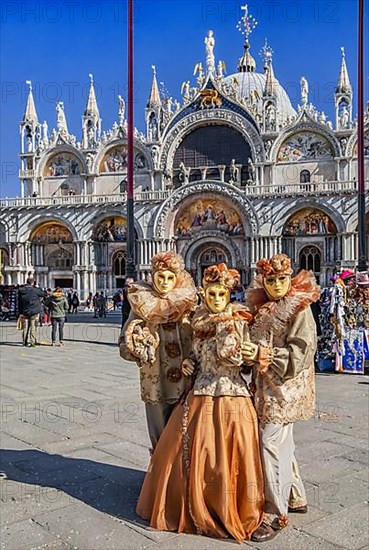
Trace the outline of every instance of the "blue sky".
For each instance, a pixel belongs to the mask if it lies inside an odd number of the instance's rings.
[[[81,138],[81,121],[89,85],[89,72],[94,74],[103,129],[108,130],[117,117],[117,93],[127,96],[126,29],[126,1],[46,0],[37,2],[25,1],[1,2],[0,62],[1,78],[0,126],[1,146],[1,196],[16,196],[20,193],[17,175],[19,165],[19,123],[23,115],[27,92],[25,80],[32,80],[35,92],[36,107],[40,121],[47,120],[50,132],[56,122],[55,103],[63,100],[70,132]],[[250,38],[251,52],[257,62],[257,71],[262,72],[262,61],[258,54],[266,37],[274,52],[273,62],[276,77],[288,92],[295,108],[299,100],[299,81],[302,74],[309,82],[309,100],[333,119],[333,93],[340,65],[340,47],[345,46],[347,63],[352,85],[356,90],[357,0],[316,1],[262,0],[249,2],[249,11],[259,22]],[[243,37],[235,27],[241,16],[240,3],[232,0],[213,1],[185,0],[136,0],[135,43],[135,123],[144,132],[144,111],[152,79],[151,65],[156,64],[159,83],[163,81],[171,96],[180,99],[180,87],[184,80],[191,79],[195,62],[205,61],[204,38],[210,28],[215,32],[215,57],[226,61],[227,75],[236,72],[237,61],[243,51]],[[365,1],[365,10],[368,21],[369,0]],[[365,97],[368,98],[368,77]]]

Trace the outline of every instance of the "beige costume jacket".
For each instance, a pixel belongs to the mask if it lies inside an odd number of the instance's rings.
[[[314,319],[308,304],[301,305],[301,296],[297,293],[276,302],[269,302],[263,305],[256,314],[253,326],[250,331],[251,341],[260,345],[259,360],[254,369],[255,395],[255,406],[261,423],[287,424],[302,419],[308,419],[314,414],[315,406],[315,390],[314,357],[317,344],[316,327]]]
[[[164,297],[159,296],[149,283],[140,283],[132,286],[128,294],[132,309],[128,320],[123,328],[119,341],[120,353],[121,357],[129,361],[135,361],[140,369],[141,397],[144,402],[152,404],[177,401],[187,385],[188,379],[182,373],[181,369],[183,360],[191,356],[192,350],[192,330],[190,322],[190,317],[197,301],[196,291],[191,276],[184,271],[179,278],[179,287]]]
[[[226,396],[250,396],[245,382],[240,375],[240,367],[243,362],[241,351],[241,343],[248,338],[249,331],[248,324],[252,317],[243,306],[236,304],[229,304],[227,310],[219,314],[211,314],[204,305],[197,310],[192,321],[194,332],[194,352],[198,369],[193,389],[195,395]]]

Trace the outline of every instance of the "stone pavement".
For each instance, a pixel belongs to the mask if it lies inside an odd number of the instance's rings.
[[[123,362],[119,357],[116,342],[119,331],[119,316],[110,315],[103,323],[86,314],[71,318],[66,327],[65,348],[43,346],[31,349],[20,346],[20,335],[13,322],[0,325],[1,356],[2,447],[1,512],[1,548],[8,550],[34,549],[127,550],[154,549],[216,549],[237,548],[234,542],[150,530],[133,512],[149,457],[143,406],[139,399],[138,372],[134,364]],[[263,550],[360,550],[368,547],[368,438],[368,376],[319,374],[317,378],[317,415],[312,421],[299,423],[295,429],[298,456],[309,499],[309,514],[291,516],[291,525],[272,541],[261,545]],[[40,340],[49,341],[50,327],[43,327]],[[245,543],[247,547],[258,548],[257,544]]]

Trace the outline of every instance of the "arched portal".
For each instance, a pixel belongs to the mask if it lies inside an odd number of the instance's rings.
[[[4,278],[4,272],[5,268],[9,266],[9,254],[7,249],[3,247],[0,247],[0,284],[4,283],[5,276]]]
[[[225,263],[229,266],[233,265],[232,257],[226,246],[219,243],[205,243],[201,244],[191,252],[190,251],[191,256],[189,260],[191,274],[196,284],[201,286],[204,270],[209,266],[221,263]]]
[[[126,275],[126,252],[123,250],[118,250],[113,254],[112,259],[112,272],[115,279],[114,283],[115,288],[119,289],[123,289],[125,281]]]
[[[337,226],[329,215],[322,210],[311,207],[307,207],[299,210],[291,215],[286,222],[283,229],[282,249],[284,253],[290,256],[295,270],[304,269],[313,271],[316,277],[323,286],[327,285],[329,281],[329,274],[333,272],[338,261],[340,261],[340,243],[337,234]]]
[[[314,246],[306,246],[300,250],[299,258],[300,268],[301,269],[312,271],[319,280],[321,269],[321,251],[318,247]]]
[[[31,253],[32,263],[35,269],[38,282],[41,286],[53,288],[57,286],[64,288],[74,288],[74,282],[73,270],[74,260],[74,252],[73,237],[70,231],[63,223],[55,221],[49,221],[39,224],[32,232],[29,239],[31,243]]]

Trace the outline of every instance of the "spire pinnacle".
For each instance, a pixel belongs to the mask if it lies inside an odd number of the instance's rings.
[[[27,101],[25,112],[23,118],[23,122],[33,122],[38,123],[38,119],[34,101],[32,89],[32,82],[29,80],[27,80],[26,83],[29,87],[29,91]]]
[[[156,107],[161,106],[161,102],[158,85],[156,75],[156,69],[155,65],[152,65],[153,74],[153,78],[151,90],[149,99],[147,105],[147,107]]]
[[[266,73],[266,79],[264,93],[265,96],[271,97],[275,95],[275,79],[273,67],[271,60],[269,65],[265,67]]]
[[[90,83],[90,87],[88,99],[86,108],[84,114],[84,116],[94,116],[99,117],[99,113],[94,86],[93,74],[89,73]]]
[[[266,73],[268,67],[272,64],[273,51],[271,47],[268,45],[267,38],[265,38],[265,42],[263,47],[259,53],[259,54],[262,58],[264,62],[264,69]]]
[[[344,47],[341,47],[341,57],[342,55],[339,77],[336,89],[336,93],[352,93],[352,90],[348,74],[345,58],[345,54]]]

